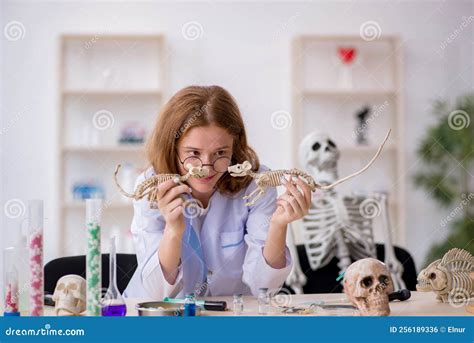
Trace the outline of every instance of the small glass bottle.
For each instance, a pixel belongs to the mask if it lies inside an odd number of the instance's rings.
[[[238,315],[242,314],[244,305],[243,303],[243,299],[242,294],[237,294],[233,296],[233,307],[234,315]]]
[[[185,300],[184,307],[184,311],[183,315],[186,316],[195,316],[196,314],[196,305],[195,298],[193,293],[191,293],[186,295]]]
[[[269,312],[270,297],[268,293],[268,288],[261,288],[259,289],[258,302],[258,313],[261,315],[265,315]]]

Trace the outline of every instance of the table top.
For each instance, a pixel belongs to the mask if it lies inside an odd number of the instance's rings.
[[[410,299],[403,302],[397,301],[390,302],[391,316],[473,316],[474,314],[467,311],[466,303],[461,305],[444,303],[437,302],[434,293],[417,292],[413,291]],[[284,305],[300,307],[309,307],[310,302],[324,301],[328,302],[336,301],[341,304],[346,300],[345,295],[341,293],[333,293],[331,294],[321,294],[283,295],[272,300],[268,315],[277,316],[305,316],[309,315],[316,316],[357,316],[358,312],[352,309],[328,309],[324,310],[319,308],[314,312],[309,314],[294,314],[283,313],[283,309],[278,307],[278,305]],[[228,296],[222,297],[213,297],[203,298],[206,300],[227,301],[228,311],[201,311],[202,316],[233,316],[233,298]],[[258,316],[258,303],[256,298],[252,296],[243,296],[244,310],[241,316]],[[127,316],[137,316],[136,304],[148,301],[156,301],[156,299],[144,299],[126,298],[127,310]],[[54,307],[46,306],[44,312],[44,316],[54,316]]]

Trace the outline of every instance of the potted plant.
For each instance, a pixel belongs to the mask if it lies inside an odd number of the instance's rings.
[[[455,247],[465,249],[474,255],[474,180],[473,176],[474,170],[474,94],[468,94],[458,98],[453,109],[447,101],[435,101],[433,113],[437,116],[437,123],[428,129],[417,150],[417,154],[422,162],[422,168],[414,176],[415,185],[427,191],[440,206],[451,209],[449,215],[441,220],[440,226],[451,228],[446,241],[434,245],[427,257],[427,263],[439,258],[450,249]]]

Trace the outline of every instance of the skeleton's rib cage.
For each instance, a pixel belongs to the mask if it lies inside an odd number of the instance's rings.
[[[369,218],[364,218],[360,212],[360,205],[367,197],[353,196],[348,196],[341,198],[334,194],[314,200],[308,215],[303,219],[302,228],[302,232],[307,255],[310,266],[313,270],[323,267],[329,263],[336,255],[340,260],[347,259],[340,268],[344,271],[351,262],[350,257],[356,260],[368,257],[376,257],[376,252],[372,229],[372,220]],[[346,246],[348,251],[341,250],[341,246]],[[343,239],[343,244],[338,244],[338,239]]]

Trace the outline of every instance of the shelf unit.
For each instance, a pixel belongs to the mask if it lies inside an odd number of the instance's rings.
[[[114,169],[118,163],[132,163],[136,176],[146,165],[143,144],[118,144],[119,131],[129,123],[135,123],[149,132],[166,94],[167,84],[166,69],[166,49],[164,35],[102,35],[92,34],[65,34],[60,37],[59,48],[59,120],[58,153],[59,162],[58,181],[58,256],[65,256],[85,253],[84,228],[85,202],[73,199],[72,190],[73,182],[93,180],[99,182],[105,190],[103,218],[103,247],[108,246],[109,234],[119,234],[117,252],[133,252],[132,241],[129,230],[133,213],[131,201],[123,198],[116,189],[112,181]],[[106,124],[105,129],[94,117],[102,110]]]
[[[305,135],[314,130],[318,130],[328,133],[338,146],[341,152],[339,163],[339,177],[346,176],[365,165],[376,151],[388,128],[392,128],[392,134],[379,160],[364,174],[338,187],[337,191],[341,194],[349,194],[353,191],[368,193],[372,191],[389,191],[389,207],[393,241],[402,246],[406,244],[404,201],[405,197],[404,164],[405,159],[403,131],[404,130],[402,80],[403,57],[399,38],[395,36],[384,36],[372,41],[365,41],[360,36],[342,35],[301,35],[295,37],[292,43],[292,123],[293,164],[299,166],[298,155],[299,144]],[[338,59],[337,47],[352,47],[356,49],[356,55],[352,69],[352,87],[341,87],[339,81],[341,64]],[[354,117],[355,112],[368,104],[375,115],[368,124],[369,146],[360,146],[355,143],[356,121]],[[382,218],[374,218],[375,239],[381,237],[380,227]],[[296,231],[297,242],[299,237]]]

